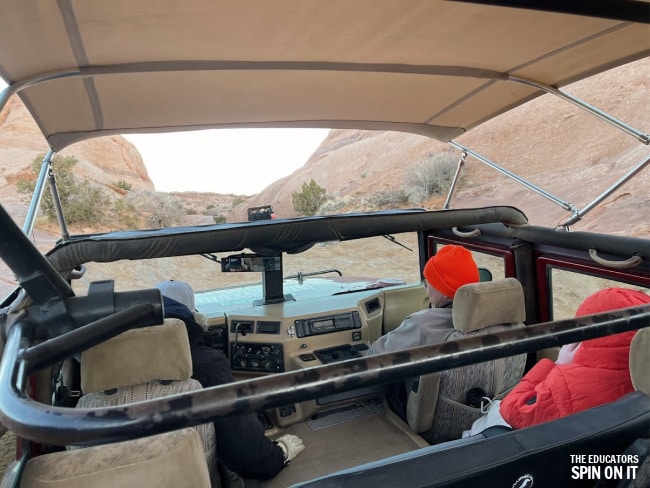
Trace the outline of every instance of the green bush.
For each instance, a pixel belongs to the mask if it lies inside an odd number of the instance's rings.
[[[65,218],[68,224],[86,224],[95,225],[103,219],[110,201],[104,188],[93,184],[88,180],[79,178],[73,174],[72,169],[79,161],[73,156],[62,157],[56,154],[52,160],[52,170],[54,174],[58,193]],[[34,159],[32,166],[32,174],[28,179],[19,181],[17,185],[18,192],[32,194],[36,185],[36,181],[41,169],[43,156]],[[41,200],[40,207],[45,217],[52,222],[57,220],[55,204],[50,191],[46,189]]]
[[[241,197],[236,197],[232,202],[232,208],[234,208],[239,205],[245,202],[247,200]]]
[[[294,192],[292,195],[292,200],[294,208],[299,214],[307,216],[315,215],[320,207],[327,199],[326,190],[317,184],[313,178],[309,183],[303,183],[301,192]]]
[[[130,191],[133,189],[133,185],[125,180],[120,180],[112,183],[112,185],[116,187],[126,191]]]
[[[214,215],[213,217],[214,221],[216,224],[225,223],[226,221],[226,217],[222,215]]]

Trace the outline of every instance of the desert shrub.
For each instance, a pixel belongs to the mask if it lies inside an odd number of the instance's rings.
[[[236,197],[232,202],[232,208],[234,208],[239,205],[245,202],[247,200],[241,197]]]
[[[154,228],[162,228],[177,225],[185,214],[182,204],[177,198],[165,193],[154,192],[143,190],[128,193],[126,198],[127,202],[143,214],[147,226]]]
[[[320,214],[325,215],[330,215],[340,213],[347,208],[357,205],[357,199],[352,196],[346,195],[344,196],[328,197],[327,201],[322,204],[319,208]]]
[[[110,205],[110,200],[104,188],[92,184],[87,180],[82,180],[76,186],[75,190],[67,195],[67,202],[62,205],[66,221],[71,224],[78,223],[82,223],[90,225],[96,225],[102,222]]]
[[[112,214],[116,223],[121,227],[124,227],[128,229],[135,229],[139,227],[138,210],[130,200],[122,198],[118,198],[113,203],[113,210]]]
[[[443,194],[449,190],[452,181],[456,170],[458,158],[448,152],[434,154],[428,159],[416,163],[406,176],[406,184],[410,195],[416,200],[422,201],[434,195]]]
[[[52,160],[52,170],[54,174],[59,197],[67,224],[87,224],[94,225],[100,222],[104,216],[110,201],[104,188],[93,184],[88,180],[80,178],[74,175],[72,170],[78,161],[74,156],[61,157],[60,155],[55,155]],[[36,185],[36,181],[42,165],[43,156],[34,159],[32,166],[32,173],[28,179],[21,180],[16,184],[19,192],[31,195]],[[46,189],[41,200],[40,208],[46,218],[51,221],[57,221],[56,208],[50,191]]]
[[[126,191],[130,191],[133,189],[133,185],[125,180],[120,180],[112,183],[112,185],[116,187]]]
[[[393,189],[395,190],[380,191],[375,193],[370,199],[370,203],[376,208],[387,208],[404,205],[408,203],[410,199],[408,192],[404,189]]]
[[[216,224],[225,223],[226,221],[226,217],[222,215],[214,215],[213,217],[214,221]]]
[[[311,179],[309,183],[303,183],[301,192],[296,192],[292,193],[292,201],[295,210],[300,214],[308,216],[315,215],[319,208],[327,199],[327,195],[326,190],[317,184],[314,179]]]

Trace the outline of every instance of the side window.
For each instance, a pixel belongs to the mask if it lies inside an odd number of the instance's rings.
[[[625,284],[618,281],[606,279],[572,271],[554,268],[551,268],[551,274],[552,320],[561,320],[575,317],[575,312],[584,299],[595,292],[601,289],[611,287],[623,287],[640,290],[647,293],[648,289],[643,287]]]
[[[481,280],[485,282],[484,276],[487,276],[486,270],[491,274],[491,280],[505,279],[505,267],[503,257],[493,256],[488,254],[472,251],[472,254],[481,274]]]

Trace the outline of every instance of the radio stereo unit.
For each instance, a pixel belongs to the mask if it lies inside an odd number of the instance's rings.
[[[361,322],[359,313],[355,311],[347,313],[299,320],[294,321],[297,336],[300,338],[329,333],[361,328]]]

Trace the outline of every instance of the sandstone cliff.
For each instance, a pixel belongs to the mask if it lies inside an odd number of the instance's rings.
[[[32,118],[18,98],[13,97],[0,114],[0,190],[2,194],[2,204],[21,224],[27,208],[23,199],[18,195],[15,185],[17,181],[30,173],[32,164],[35,158],[46,153],[50,149]],[[122,180],[129,183],[136,189],[154,190],[154,186],[148,175],[147,170],[137,149],[120,135],[81,142],[73,145],[61,152],[62,156],[72,155],[79,161],[74,170],[81,176],[109,188],[113,182]]]
[[[462,136],[458,141],[578,209],[583,208],[636,165],[648,158],[648,148],[632,137],[570,104],[549,95],[545,95]],[[272,183],[260,193],[250,198],[232,195],[201,194],[189,192],[175,193],[189,212],[187,224],[211,223],[214,215],[226,215],[229,221],[246,220],[246,207],[272,204],[279,218],[297,216],[292,203],[292,194],[312,178],[327,191],[330,198],[338,202],[337,211],[356,211],[370,208],[369,201],[376,193],[404,188],[408,174],[416,164],[434,154],[449,150],[458,158],[461,152],[440,142],[409,134],[366,131],[333,130],[308,161],[292,174]],[[526,213],[534,225],[557,225],[571,216],[569,212],[469,156],[464,164],[462,181],[451,202],[452,207],[484,206],[493,204],[516,205]],[[650,59],[643,59],[572,85],[565,90],[635,127],[648,130],[646,107],[650,106]],[[5,207],[20,219],[24,214],[25,206],[15,193],[15,181],[29,170],[34,158],[48,149],[35,124],[18,99],[12,99],[0,116],[0,187]],[[125,180],[136,188],[155,190],[137,150],[121,136],[80,142],[62,152],[80,159],[77,169],[82,175],[108,187],[114,181]],[[650,187],[646,184],[647,168],[573,226],[577,230],[594,230],[647,237],[650,227],[645,217],[650,209]],[[443,207],[444,195],[427,201],[412,201],[402,206]],[[241,203],[230,212],[233,203]]]
[[[545,95],[460,137],[459,142],[549,192],[560,200],[582,209],[632,168],[650,157],[648,147],[604,122],[568,103],[550,95]],[[296,215],[291,202],[292,193],[300,190],[303,183],[313,178],[332,198],[357,197],[341,210],[362,210],[365,198],[379,191],[404,187],[406,175],[417,162],[436,152],[452,150],[446,144],[409,134],[334,130],[306,164],[291,175],[277,181],[232,212],[230,220],[245,220],[245,206],[272,204],[278,216],[291,217]],[[497,204],[517,206],[525,212],[532,224],[552,226],[564,222],[570,216],[569,212],[475,159],[468,157],[462,171],[463,180],[450,205],[456,208]],[[644,59],[572,85],[566,91],[638,129],[649,131],[647,108],[650,104],[650,59]],[[647,166],[638,176],[613,194],[574,226],[575,230],[597,231],[647,237],[650,233],[650,187],[647,183]],[[426,208],[441,208],[445,198],[439,197],[420,203]],[[460,151],[452,149],[459,158]]]

